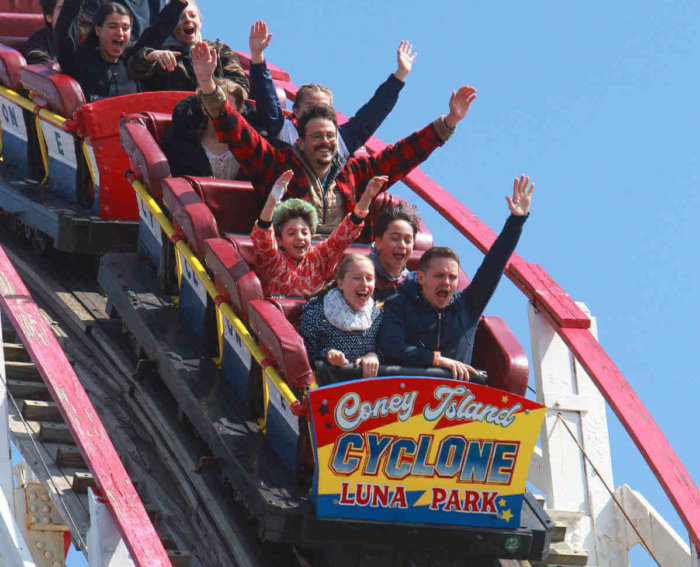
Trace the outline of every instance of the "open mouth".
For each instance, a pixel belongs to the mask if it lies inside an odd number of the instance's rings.
[[[121,40],[113,40],[111,43],[115,49],[123,49],[125,45],[125,41]]]
[[[441,299],[447,299],[449,296],[449,292],[450,291],[442,289],[444,290],[438,290],[436,293],[437,297]]]
[[[392,255],[393,259],[398,262],[402,262],[405,261],[406,257],[406,254],[404,253],[396,253]]]
[[[188,25],[183,28],[183,32],[184,36],[189,38],[195,36],[196,30],[194,25]]]

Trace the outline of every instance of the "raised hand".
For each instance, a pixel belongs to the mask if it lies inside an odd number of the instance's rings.
[[[196,43],[192,49],[192,57],[193,69],[199,85],[203,92],[207,94],[214,91],[216,87],[213,81],[213,76],[217,66],[217,54],[212,46],[211,50],[205,42],[201,41]]]
[[[268,34],[268,29],[266,23],[260,20],[254,23],[251,27],[249,38],[249,46],[251,53],[251,59],[252,63],[262,63],[264,60],[263,52],[269,45],[272,35],[273,34]]]
[[[327,353],[326,360],[333,366],[343,366],[349,364],[345,355],[341,351],[334,349],[330,349]]]
[[[417,52],[412,52],[412,45],[407,40],[402,40],[397,51],[397,60],[398,64],[397,71],[393,74],[399,80],[404,81],[406,77],[411,71],[413,62],[417,56]]]
[[[270,192],[268,199],[273,199],[275,202],[275,204],[280,202],[286,190],[289,183],[294,176],[294,172],[290,169],[282,173],[282,174],[275,182]]]
[[[364,378],[373,377],[377,376],[378,371],[379,361],[377,356],[375,352],[371,352],[364,355],[363,357],[356,359],[355,366],[362,365],[362,374]]]
[[[148,61],[155,61],[160,65],[162,69],[171,72],[177,67],[177,58],[182,53],[168,50],[153,50],[144,57]]]
[[[388,181],[388,176],[373,176],[367,184],[365,190],[356,206],[358,210],[364,213],[368,211],[373,200]]]
[[[469,86],[461,86],[457,92],[453,91],[449,103],[450,112],[449,113],[445,120],[449,128],[454,128],[458,122],[462,120],[466,116],[471,104],[476,99],[476,89]]]
[[[524,216],[528,214],[531,202],[531,195],[535,186],[534,182],[531,185],[529,176],[522,175],[518,178],[514,179],[512,198],[507,196],[506,197],[511,213],[516,216]]]

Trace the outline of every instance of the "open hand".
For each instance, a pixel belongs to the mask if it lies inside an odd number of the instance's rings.
[[[217,54],[212,46],[211,50],[205,42],[201,41],[196,43],[192,49],[192,60],[194,72],[200,87],[204,88],[204,85],[209,83],[212,79],[217,66]]]
[[[349,364],[349,363],[343,352],[335,349],[330,349],[327,353],[326,357],[328,362],[333,366],[344,366]]]
[[[171,72],[177,67],[177,57],[180,56],[180,52],[165,50],[153,50],[144,57],[148,61],[155,61],[160,65],[162,69]]]
[[[263,52],[269,45],[272,35],[273,34],[268,34],[268,29],[266,23],[260,20],[254,23],[251,27],[249,38],[249,46],[251,53],[251,59],[253,63],[262,63],[264,59]]]
[[[458,122],[462,120],[466,116],[471,104],[476,99],[476,89],[469,86],[461,86],[457,92],[453,91],[449,103],[450,112],[446,118],[446,122],[449,127],[454,128]]]
[[[402,40],[397,51],[397,59],[398,65],[397,70],[394,74],[397,79],[404,81],[406,77],[411,71],[413,62],[417,56],[417,52],[412,52],[412,46],[408,40]]]
[[[534,183],[530,184],[530,177],[521,174],[520,178],[515,177],[513,187],[513,198],[506,196],[511,213],[516,216],[524,216],[528,214],[531,202],[531,195],[535,185]]]
[[[290,169],[282,173],[280,177],[276,180],[269,194],[269,198],[274,200],[275,204],[280,202],[286,190],[289,183],[294,176],[294,172]]]
[[[364,355],[363,357],[356,359],[355,366],[362,365],[362,374],[364,378],[373,377],[377,376],[378,371],[379,361],[377,356],[373,351]]]
[[[357,209],[361,211],[369,211],[369,208],[373,200],[382,189],[388,181],[388,176],[373,176],[367,184],[366,188],[357,204]]]

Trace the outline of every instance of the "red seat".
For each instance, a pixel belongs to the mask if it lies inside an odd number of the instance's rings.
[[[222,238],[212,238],[205,241],[205,261],[208,268],[212,271],[217,289],[245,323],[249,321],[248,309],[250,302],[254,300],[263,299],[263,294],[260,282],[257,276],[240,256],[231,242]]]
[[[202,201],[186,180],[179,178],[167,178],[162,181],[163,195],[163,201],[170,213],[174,224],[181,229],[187,242],[195,255],[201,259],[205,259],[205,240],[219,236],[216,220],[209,209]]]
[[[275,297],[268,300],[278,307],[295,329],[298,329],[300,317],[305,300],[300,298],[284,297]]]
[[[41,28],[45,25],[41,8],[37,2],[32,2],[12,0],[8,3],[7,0],[0,2],[0,41],[6,45],[19,50],[22,49],[27,39],[37,30]]]
[[[83,92],[78,82],[68,75],[58,72],[43,65],[27,65],[21,69],[21,79],[24,87],[32,92],[46,103],[48,109],[61,116],[71,118],[73,114],[85,101]]]
[[[227,237],[235,246],[238,253],[249,266],[254,267],[255,265],[255,257],[253,245],[251,238],[248,236],[239,236],[227,235]]]
[[[471,365],[487,371],[489,378],[489,385],[524,397],[527,392],[529,365],[526,353],[509,328],[500,317],[486,316],[481,318],[476,334]]]
[[[20,52],[10,47],[0,44],[0,84],[14,91],[19,92],[23,90],[20,70],[22,66],[26,65],[26,61]]]
[[[250,183],[245,181],[226,180],[210,177],[197,177],[185,176],[202,199],[209,207],[214,215],[221,233],[249,234],[261,208],[260,199]]]
[[[154,132],[157,134],[166,122],[170,123],[170,115],[159,113],[141,113],[137,114],[130,114],[121,120],[120,127],[120,139],[122,147],[128,155],[131,167],[145,185],[150,194],[159,201],[162,197],[162,180],[171,176],[169,165],[166,157],[157,142]]]
[[[308,360],[303,340],[290,322],[276,305],[266,300],[253,300],[249,307],[250,327],[259,339],[259,343],[264,352],[273,358],[281,374],[287,383],[293,387],[305,387],[313,381],[313,375]]]

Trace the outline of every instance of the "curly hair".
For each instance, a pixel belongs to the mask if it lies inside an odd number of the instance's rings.
[[[287,221],[298,218],[302,219],[310,228],[311,234],[315,234],[318,222],[318,218],[316,210],[314,206],[306,201],[300,199],[292,198],[278,203],[274,209],[272,223],[276,235],[281,236],[282,228]]]
[[[388,227],[392,222],[401,220],[407,222],[411,227],[413,232],[414,239],[419,230],[419,219],[414,206],[402,202],[398,205],[389,205],[384,208],[377,217],[373,225],[373,238],[382,237],[386,231]]]

